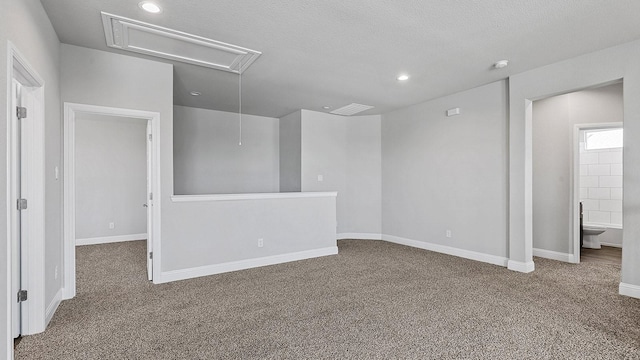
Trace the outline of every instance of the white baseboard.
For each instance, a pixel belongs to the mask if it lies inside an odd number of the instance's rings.
[[[75,295],[75,291],[71,291],[70,288],[71,287],[65,287],[63,288],[62,289],[62,300],[68,300],[74,298],[76,294]]]
[[[575,263],[575,256],[572,254],[564,253],[553,251],[543,249],[533,248],[533,256],[554,260],[559,261],[571,263]]]
[[[154,278],[153,282],[156,284],[188,279],[247,269],[307,259],[325,256],[338,254],[338,246],[333,246],[324,248],[285,254],[264,257],[204,266],[193,268],[176,270],[160,273],[160,279]]]
[[[63,293],[62,289],[59,289],[57,293],[55,295],[50,304],[47,306],[46,311],[45,323],[45,327],[48,325],[55,313],[62,300],[62,293]]]
[[[351,239],[364,240],[382,240],[382,235],[378,233],[338,233],[337,235],[336,233],[337,239],[338,240]]]
[[[436,244],[420,241],[408,239],[390,235],[382,234],[382,240],[394,243],[413,247],[459,257],[505,267],[507,264],[508,259],[504,257],[498,256],[457,248]]]
[[[535,269],[535,265],[533,261],[527,262],[518,262],[520,261],[509,260],[507,266],[508,269],[514,271],[524,273],[529,273],[534,271]]]
[[[622,295],[640,299],[640,286],[636,285],[628,284],[620,282],[619,287],[619,294]]]
[[[80,239],[76,239],[76,246],[100,244],[122,242],[138,240],[147,240],[147,236],[146,232],[141,234],[121,235],[117,236],[88,238]]]
[[[614,247],[618,248],[622,248],[622,244],[610,243],[604,242],[599,243],[603,246]]]

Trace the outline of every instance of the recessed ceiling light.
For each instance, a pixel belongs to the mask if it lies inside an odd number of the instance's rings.
[[[162,12],[162,11],[161,7],[154,3],[149,1],[144,1],[139,3],[139,7],[144,10],[151,13],[158,13]]]
[[[509,62],[508,60],[499,60],[501,61],[497,61],[494,65],[494,68],[497,69],[501,69],[507,67]]]
[[[201,92],[195,91],[191,91],[189,94],[192,96],[200,96],[201,94]]]
[[[323,109],[328,110],[332,108],[329,106],[323,106]]]
[[[405,81],[409,79],[409,76],[405,74],[402,74],[397,77],[398,82],[399,81]]]

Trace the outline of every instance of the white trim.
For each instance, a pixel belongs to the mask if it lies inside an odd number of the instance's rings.
[[[382,240],[382,235],[378,233],[339,233],[337,234],[336,235],[336,239],[339,240],[351,239],[362,240]]]
[[[62,300],[62,294],[63,290],[61,287],[55,295],[50,304],[47,306],[46,310],[45,327],[49,324],[55,313]]]
[[[5,294],[5,298],[6,308],[4,309],[6,322],[5,327],[6,338],[1,340],[5,342],[6,356],[7,359],[13,359],[13,309],[12,305],[13,282],[13,250],[12,225],[11,208],[12,188],[11,184],[12,172],[11,157],[12,159],[12,144],[11,140],[12,128],[10,121],[11,117],[13,98],[12,88],[13,84],[12,78],[13,70],[13,55],[11,49],[14,46],[8,41],[7,48],[7,55],[6,92],[7,96],[6,101],[7,106],[6,119],[5,123],[6,129],[6,162],[7,166],[6,171],[6,199],[7,229],[5,247],[6,245],[6,267],[5,271],[6,275],[5,281],[6,285]]]
[[[218,194],[196,195],[175,195],[171,196],[172,202],[191,202],[214,201],[248,200],[273,199],[302,198],[331,197],[337,197],[337,192],[286,192],[282,193],[258,193],[236,194]]]
[[[508,259],[504,257],[482,253],[453,247],[426,242],[408,239],[390,235],[382,234],[382,240],[398,244],[409,246],[426,250],[445,254],[482,262],[505,267],[507,264]]]
[[[7,235],[8,251],[7,255],[8,285],[8,335],[12,338],[12,307],[15,302],[13,287],[14,269],[12,244],[17,243],[16,216],[17,185],[16,180],[18,174],[15,132],[13,124],[14,110],[12,103],[13,94],[11,90],[14,78],[21,83],[23,91],[29,94],[28,98],[33,100],[34,104],[26,104],[29,109],[27,120],[21,122],[23,147],[21,157],[21,197],[27,198],[29,202],[28,209],[22,213],[21,235],[20,268],[21,288],[29,291],[29,301],[21,303],[21,334],[26,335],[42,332],[45,328],[45,197],[45,131],[44,127],[46,115],[45,108],[44,81],[15,46],[9,41],[7,45],[7,198]]]
[[[101,12],[102,21],[107,45],[109,47],[172,60],[239,74],[243,73],[262,53],[258,51],[176,30],[104,12]],[[181,42],[184,47],[192,46],[203,47],[210,51],[221,52],[228,56],[235,56],[232,61],[221,64],[219,59],[207,59],[203,57],[186,56],[178,51],[168,51],[148,45],[167,40],[175,42]],[[129,43],[130,35],[130,28],[145,33],[146,36],[155,35],[155,38],[146,44],[138,42],[134,45]]]
[[[152,153],[152,174],[148,174],[153,178],[151,191],[154,195],[154,199],[148,203],[152,208],[152,214],[153,220],[152,229],[146,229],[152,237],[151,241],[154,252],[152,263],[154,276],[160,273],[160,265],[161,254],[160,250],[161,234],[160,228],[161,220],[160,153],[160,114],[156,112],[130,109],[126,109],[64,102],[64,177],[64,224],[63,299],[69,299],[74,297],[76,293],[75,264],[75,248],[76,242],[75,227],[75,129],[76,113],[144,119],[151,122],[151,132],[154,140],[150,142]]]
[[[534,271],[535,269],[535,265],[533,261],[527,262],[522,262],[513,260],[509,260],[507,266],[508,269],[514,271],[524,273],[529,273]]]
[[[116,236],[100,237],[86,238],[80,239],[76,239],[76,246],[92,245],[99,244],[113,243],[140,240],[147,240],[147,233],[142,233],[140,234],[120,235]]]
[[[576,260],[573,254],[565,253],[536,248],[533,248],[533,256],[554,260],[559,261],[571,263],[576,263]]]
[[[296,261],[325,256],[338,254],[338,246],[333,246],[324,248],[258,258],[229,262],[220,264],[210,265],[192,268],[161,272],[159,277],[154,277],[154,283],[163,283],[194,278],[247,269]]]
[[[604,242],[600,242],[601,246],[614,247],[618,248],[622,248],[623,247],[622,244],[610,243]]]
[[[626,296],[640,299],[640,286],[636,285],[628,284],[620,282],[619,287],[619,294],[622,295]]]

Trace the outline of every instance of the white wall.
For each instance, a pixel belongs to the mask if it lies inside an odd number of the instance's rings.
[[[62,207],[62,183],[55,179],[55,166],[61,167],[61,127],[59,81],[58,67],[59,63],[59,44],[58,39],[39,1],[33,0],[8,0],[3,2],[0,18],[0,47],[1,51],[0,62],[0,100],[0,109],[5,126],[0,141],[0,158],[5,169],[6,167],[6,118],[7,80],[6,75],[7,41],[11,41],[25,57],[45,81],[45,238],[45,305],[51,304],[61,287],[61,277],[55,278],[55,268],[61,266],[62,256],[62,223],[61,219]],[[9,308],[3,295],[0,300],[0,306],[3,310],[0,316],[0,336],[2,340],[0,347],[0,357],[11,352],[12,342],[5,341],[10,337],[4,324],[11,324],[4,310]],[[3,265],[0,271],[0,287],[6,290],[7,274],[4,264],[7,264],[7,246],[2,246],[0,252],[0,261]],[[6,192],[1,192],[0,231],[6,234]],[[1,177],[0,186],[6,189],[6,177]],[[13,294],[8,294],[12,300]]]
[[[187,202],[172,199],[173,189],[173,75],[172,66],[164,63],[67,45],[62,45],[62,67],[61,72],[63,101],[160,112],[160,140],[161,194],[153,201],[161,206],[161,241],[154,244],[154,282],[164,282],[198,274],[203,275],[222,269],[232,269],[234,262],[256,258],[284,259],[292,251],[316,254],[318,249],[335,248],[335,209],[335,197],[270,199],[219,200]],[[264,248],[257,247],[257,236],[264,235]],[[270,246],[281,242],[284,246]],[[297,240],[296,246],[290,244]]]
[[[381,180],[380,176],[381,166],[381,119],[380,115],[370,116],[356,116],[346,117],[306,110],[302,110],[302,191],[338,191],[337,207],[338,233],[346,237],[380,238],[381,229]],[[320,174],[323,181],[317,180]]]
[[[382,234],[420,242],[452,247],[500,257],[507,257],[507,85],[504,80],[385,114],[382,121]],[[461,107],[461,116],[446,117],[446,109]],[[451,230],[451,238],[446,237],[446,230]]]
[[[572,147],[575,124],[623,122],[623,102],[622,83],[608,86],[584,90],[556,96],[533,102],[533,248],[573,254],[573,230],[571,226],[570,200],[573,184],[571,174],[573,163]],[[588,201],[585,206],[590,207]]]
[[[640,161],[640,143],[628,139],[640,139],[640,104],[637,100],[640,94],[640,42],[635,41],[546,66],[510,77],[509,91],[510,105],[509,119],[510,145],[510,225],[510,240],[509,244],[510,258],[514,261],[527,264],[532,261],[531,247],[532,249],[531,232],[532,228],[531,199],[532,190],[531,181],[533,168],[530,149],[532,129],[532,118],[527,115],[527,106],[530,101],[623,79],[624,97],[624,151],[623,238],[621,293],[640,297],[640,167],[636,166]]]
[[[301,178],[302,174],[301,163],[301,145],[302,141],[301,136],[301,125],[302,111],[297,111],[279,119],[279,148],[280,192],[297,192],[301,191]]]
[[[336,210],[336,196],[321,196],[319,197],[251,199],[233,200],[213,200],[186,202],[177,202],[170,204],[180,216],[180,226],[165,230],[162,237],[181,241],[164,241],[162,250],[164,254],[162,268],[168,277],[180,276],[180,272],[198,274],[197,268],[204,267],[202,274],[216,273],[218,269],[236,262],[295,253],[312,252],[319,249],[332,248],[337,252],[335,236]],[[258,247],[258,239],[263,239],[263,247]]]
[[[83,114],[76,115],[75,137],[76,209],[76,239],[84,239],[143,234],[147,232],[147,211],[142,205],[146,203],[147,177],[146,120]],[[114,222],[114,229],[109,228],[110,222]]]
[[[194,194],[266,193],[279,191],[279,124],[277,118],[273,118],[242,114],[242,145],[239,147],[239,121],[237,113],[233,113],[178,106],[174,106],[174,178],[175,194],[189,195]]]
[[[154,196],[154,201],[161,206],[161,216],[162,228],[177,226],[172,220],[174,215],[171,211],[171,196],[173,192],[173,119],[173,68],[169,64],[63,44],[61,44],[61,87],[62,101],[75,103],[159,112],[160,116],[160,130],[155,139],[161,142],[161,149],[159,163],[161,173],[160,196]],[[160,241],[182,241],[181,237],[175,238],[165,237]]]

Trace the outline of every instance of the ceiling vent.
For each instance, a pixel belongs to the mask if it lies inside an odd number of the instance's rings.
[[[107,45],[111,47],[196,65],[230,72],[238,74],[245,71],[261,54],[261,52],[174,30],[102,12],[102,16]]]
[[[373,106],[366,105],[355,103],[351,103],[353,104],[350,104],[334,110],[329,113],[333,114],[346,116],[350,116],[373,108]]]

